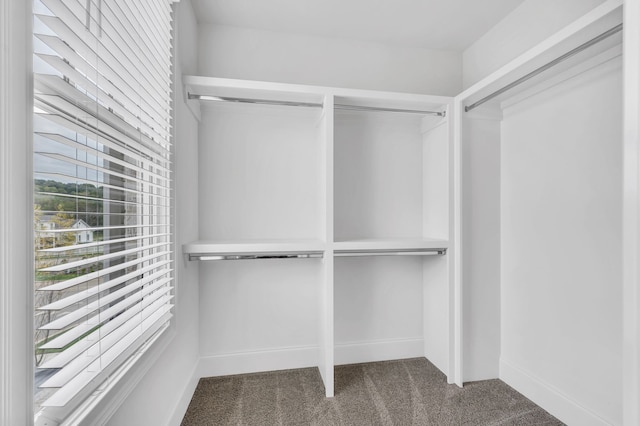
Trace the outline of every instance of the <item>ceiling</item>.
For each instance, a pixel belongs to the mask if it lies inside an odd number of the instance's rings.
[[[439,49],[464,50],[519,5],[524,0],[289,0],[192,0],[198,22],[318,36],[351,39],[412,47]]]

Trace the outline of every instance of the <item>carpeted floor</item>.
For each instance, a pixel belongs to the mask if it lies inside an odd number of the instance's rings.
[[[182,424],[183,426],[210,425],[439,425],[562,425],[561,422],[501,381],[495,380],[467,383],[463,389],[446,383],[446,377],[425,358],[340,366],[335,367],[336,393],[334,398],[324,398],[324,389],[318,370],[313,368],[200,379]]]

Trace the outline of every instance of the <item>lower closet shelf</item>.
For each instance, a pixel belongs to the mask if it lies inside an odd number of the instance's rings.
[[[183,254],[191,261],[233,260],[270,259],[294,259],[323,258],[326,244],[318,240],[261,240],[228,241],[224,240],[203,240],[191,242],[183,245]]]
[[[322,252],[263,252],[261,253],[196,253],[188,254],[188,259],[191,261],[202,261],[225,260],[241,260],[264,259],[299,259],[320,258],[324,257]]]

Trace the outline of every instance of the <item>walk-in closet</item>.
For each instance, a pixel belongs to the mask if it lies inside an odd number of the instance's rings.
[[[0,426],[282,424],[455,424],[640,425],[640,0],[321,0],[149,0],[141,3],[122,0],[0,0]]]

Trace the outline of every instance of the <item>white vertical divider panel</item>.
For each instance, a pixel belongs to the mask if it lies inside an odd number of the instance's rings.
[[[461,376],[458,369],[458,354],[462,351],[460,335],[461,327],[459,322],[460,314],[457,310],[456,298],[458,294],[456,285],[457,263],[457,253],[458,249],[457,240],[458,226],[456,218],[458,204],[456,180],[458,163],[456,144],[454,139],[456,132],[457,120],[456,116],[458,112],[455,107],[454,98],[448,104],[446,109],[447,131],[446,143],[447,147],[447,188],[448,192],[447,205],[447,238],[449,242],[449,247],[447,257],[447,274],[445,281],[448,291],[447,298],[448,314],[448,356],[447,377],[448,383],[462,386]]]
[[[463,102],[460,97],[456,97],[449,111],[453,113],[449,117],[452,128],[451,146],[452,166],[451,187],[452,185],[451,238],[453,250],[449,250],[452,273],[450,280],[450,290],[451,322],[450,333],[451,337],[450,344],[450,378],[459,388],[463,386],[462,376],[463,354],[462,342],[463,336],[463,321],[464,317],[462,299],[463,259],[462,251],[457,249],[462,246],[462,182],[463,172],[461,155],[462,137],[462,126]]]
[[[320,329],[318,334],[320,351],[319,362],[319,369],[324,383],[326,397],[334,397],[334,254],[333,249],[334,227],[334,95],[326,95],[324,99],[323,115],[319,124],[321,128],[319,132],[320,142],[323,146],[323,178],[322,183],[323,187],[321,192],[323,199],[321,203],[324,207],[323,216],[323,223],[321,224],[322,236],[326,243],[326,248],[323,260],[323,277],[320,288],[320,293],[318,299],[319,305],[319,323]]]
[[[640,0],[626,0],[624,6],[624,79],[623,83],[624,103],[624,124],[623,227],[623,425],[640,425],[640,264],[640,254],[640,122],[637,118],[640,114]]]
[[[422,124],[423,162],[422,172],[423,204],[423,237],[434,237],[449,240],[450,228],[450,205],[451,147],[450,139],[451,131],[451,119],[425,117]],[[450,266],[449,255],[426,257],[423,261],[423,326],[424,356],[447,375],[449,384],[453,382],[451,371],[451,311],[449,278]]]

